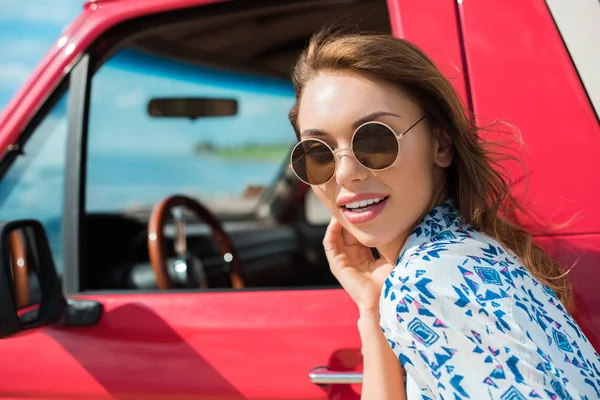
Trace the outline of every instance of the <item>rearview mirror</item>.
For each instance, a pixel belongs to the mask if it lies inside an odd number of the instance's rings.
[[[57,274],[45,231],[41,223],[35,220],[21,220],[5,223],[0,223],[0,338],[6,337],[21,331],[47,325],[58,322],[66,314],[67,306]]]
[[[235,116],[238,111],[238,102],[234,99],[208,98],[156,98],[149,101],[148,106],[148,114],[153,117],[189,118],[194,119],[206,117]]]

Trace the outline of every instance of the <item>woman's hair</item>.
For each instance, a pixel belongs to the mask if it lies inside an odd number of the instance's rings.
[[[424,112],[432,125],[446,131],[452,139],[454,150],[453,160],[446,172],[448,196],[455,200],[465,223],[494,238],[517,255],[532,275],[553,289],[565,307],[570,310],[574,306],[572,288],[562,267],[539,246],[533,243],[531,234],[510,218],[516,209],[525,211],[510,193],[508,181],[502,171],[499,158],[507,159],[506,153],[498,151],[495,143],[487,142],[481,139],[480,132],[485,129],[477,126],[451,84],[441,73],[432,61],[414,44],[387,34],[376,34],[327,28],[313,35],[308,46],[300,56],[293,70],[292,77],[296,95],[296,102],[289,114],[289,118],[299,138],[297,119],[299,104],[306,84],[322,72],[329,71],[346,71],[371,79],[396,85],[408,93],[411,98]]]

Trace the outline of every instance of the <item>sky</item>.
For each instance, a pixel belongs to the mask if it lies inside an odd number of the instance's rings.
[[[0,110],[3,109],[36,66],[61,33],[76,17],[83,8],[83,0],[0,0]]]

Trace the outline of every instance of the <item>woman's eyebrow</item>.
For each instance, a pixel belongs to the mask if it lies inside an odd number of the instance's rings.
[[[384,116],[391,116],[401,118],[403,118],[399,115],[391,112],[383,111],[377,111],[369,114],[360,118],[352,123],[352,129],[355,130],[361,125],[367,122],[375,120],[379,117]],[[310,128],[301,132],[300,137],[312,136],[327,136],[327,132],[322,129],[314,129]]]
[[[319,129],[307,129],[303,131],[302,131],[300,135],[301,137],[312,136],[327,136],[327,132],[325,130]]]
[[[352,128],[354,130],[358,129],[357,128],[365,123],[375,120],[379,117],[384,116],[392,116],[400,118],[403,118],[399,115],[391,112],[383,111],[377,111],[360,118],[354,122],[353,121]]]

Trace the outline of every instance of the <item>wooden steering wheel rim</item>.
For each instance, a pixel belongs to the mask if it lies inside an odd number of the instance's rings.
[[[15,231],[10,234],[10,251],[15,294],[15,303],[18,308],[26,307],[29,303],[30,295],[29,291],[28,270],[27,256],[23,238],[20,232]]]
[[[218,218],[199,202],[191,198],[181,195],[174,195],[166,198],[154,207],[150,219],[148,229],[148,245],[151,264],[156,277],[157,285],[159,289],[169,289],[173,287],[173,282],[168,273],[166,257],[166,252],[163,232],[164,226],[172,208],[177,207],[183,207],[188,209],[195,213],[198,217],[209,225],[213,237],[217,243],[222,255],[230,254],[233,258],[230,262],[230,277],[233,289],[245,288],[243,277],[243,270],[239,256],[229,236],[224,230]]]

